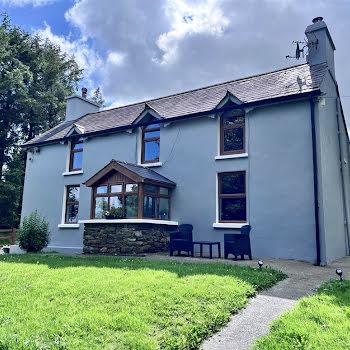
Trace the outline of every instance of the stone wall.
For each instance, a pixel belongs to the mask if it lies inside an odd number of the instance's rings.
[[[130,224],[116,223],[90,223],[84,225],[84,253],[91,254],[129,255],[138,254],[164,252],[168,251],[169,241],[169,232],[176,231],[177,226],[173,226],[157,224],[141,223]]]

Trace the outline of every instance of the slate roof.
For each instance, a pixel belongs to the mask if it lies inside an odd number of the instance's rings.
[[[176,183],[165,177],[153,170],[139,165],[134,164],[116,160],[116,162],[123,166],[132,172],[147,180],[151,180],[159,182],[167,183],[170,185],[176,185]]]
[[[132,124],[148,106],[159,114],[161,118],[169,119],[194,113],[209,111],[215,108],[229,92],[244,103],[254,102],[274,98],[310,92],[319,90],[321,84],[324,76],[328,68],[326,63],[311,66],[304,64],[241,79],[231,81],[176,94],[151,100],[89,114],[79,118],[74,121],[64,122],[26,143],[25,145],[32,145],[36,143],[53,141],[64,138],[73,123],[79,120],[79,124],[83,127],[86,135],[92,132],[101,131],[106,131],[112,128],[124,127]]]
[[[123,168],[126,169],[141,178],[140,180],[147,180],[154,181],[158,183],[162,183],[164,186],[168,185],[172,187],[176,186],[176,183],[167,178],[153,170],[139,165],[129,163],[122,161],[112,159],[108,164],[89,179],[84,183],[90,186],[89,182],[90,183],[95,183],[102,178],[111,171],[115,170],[123,173]]]

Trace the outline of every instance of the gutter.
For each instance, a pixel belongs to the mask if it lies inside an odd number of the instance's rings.
[[[284,102],[288,102],[305,98],[310,98],[321,95],[320,89],[318,89],[313,91],[304,93],[299,93],[291,95],[272,98],[257,101],[253,102],[243,103],[236,106],[228,106],[190,114],[183,115],[171,118],[164,118],[157,120],[157,123],[162,124],[171,123],[176,121],[180,121],[190,119],[197,118],[227,111],[246,108],[255,107],[273,104]],[[89,137],[112,134],[117,132],[129,130],[136,129],[140,127],[149,125],[154,123],[154,121],[145,122],[134,124],[129,124],[124,126],[116,127],[105,130],[101,130],[88,133],[84,134],[81,134],[81,137]],[[20,147],[25,149],[31,147],[57,143],[68,140],[74,137],[74,136],[70,137],[62,137],[57,139],[46,141],[37,142],[29,144],[24,144]],[[72,125],[73,123],[76,121],[72,121]]]
[[[311,120],[312,142],[313,164],[313,171],[314,193],[314,204],[315,226],[315,231],[316,237],[315,235],[316,245],[316,265],[319,266],[321,265],[321,254],[320,239],[319,210],[318,187],[318,174],[317,153],[316,143],[315,120],[315,102],[311,96],[309,100],[310,104]]]

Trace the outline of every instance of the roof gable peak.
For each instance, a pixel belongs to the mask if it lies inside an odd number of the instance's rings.
[[[236,105],[244,104],[242,103],[244,102],[239,99],[229,91],[227,90],[225,97],[222,99],[216,107],[216,108],[220,108],[226,105],[227,104],[232,103]]]
[[[84,127],[76,123],[73,123],[71,127],[67,133],[66,133],[65,137],[76,135],[81,135],[85,133],[85,131]]]
[[[98,185],[104,179],[114,172],[118,172],[128,178],[137,183],[141,183],[145,182],[154,183],[167,187],[175,187],[176,185],[174,182],[166,178],[153,170],[145,168],[144,167],[129,163],[112,159],[109,163],[84,183],[88,187],[92,187]]]
[[[163,119],[157,111],[147,103],[145,103],[145,106],[143,110],[139,115],[133,122],[132,124],[136,124],[142,121],[145,121],[153,119],[159,119],[157,120]]]

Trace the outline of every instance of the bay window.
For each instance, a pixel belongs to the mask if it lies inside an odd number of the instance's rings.
[[[148,218],[153,218],[165,220],[169,220],[169,205],[170,197],[168,188],[160,187],[154,185],[144,184],[144,192],[143,199],[144,197],[143,210],[143,217]]]
[[[93,204],[92,217],[96,219],[100,219],[105,217],[105,212],[114,208],[122,208],[123,217],[128,218],[147,218],[169,220],[170,204],[170,189],[168,188],[152,184],[142,183],[112,183],[108,184],[101,184],[93,188]]]

